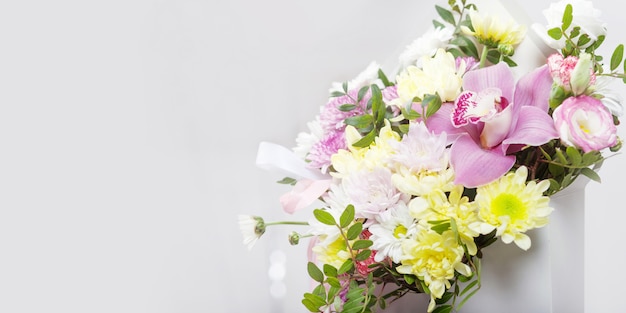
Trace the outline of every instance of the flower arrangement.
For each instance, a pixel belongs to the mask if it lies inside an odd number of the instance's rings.
[[[281,156],[291,157],[297,174],[279,181],[294,187],[279,200],[287,213],[315,206],[310,220],[303,222],[265,222],[262,217],[241,215],[239,222],[247,246],[251,248],[268,226],[276,224],[307,225],[307,231],[289,234],[291,244],[298,244],[302,238],[310,238],[311,258],[306,270],[317,286],[303,297],[302,303],[310,312],[374,312],[408,293],[424,293],[431,297],[427,312],[449,312],[460,309],[467,300],[480,289],[482,251],[498,240],[526,250],[532,247],[528,231],[548,225],[551,212],[550,197],[564,189],[582,175],[597,181],[601,178],[595,170],[611,153],[622,148],[616,129],[622,112],[621,100],[606,87],[612,78],[626,82],[623,45],[617,46],[608,61],[596,52],[606,37],[606,28],[589,1],[564,0],[551,4],[544,14],[548,20],[547,25],[532,27],[553,51],[544,62],[517,77],[512,70],[524,57],[515,54],[517,46],[528,36],[526,26],[500,20],[498,16],[483,15],[476,5],[465,0],[448,0],[448,7],[434,6],[440,19],[433,20],[433,28],[416,40],[400,55],[399,68],[392,81],[375,62],[352,81],[333,84],[328,102],[321,107],[319,115],[308,124],[309,130],[298,135],[292,154],[266,143],[262,144],[259,158]]]

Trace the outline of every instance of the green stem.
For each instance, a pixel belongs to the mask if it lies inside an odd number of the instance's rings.
[[[479,68],[484,68],[486,63],[488,52],[488,48],[485,44],[482,49],[482,51],[480,59]]]

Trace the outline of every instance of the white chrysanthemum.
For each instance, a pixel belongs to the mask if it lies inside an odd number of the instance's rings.
[[[524,233],[529,230],[547,225],[549,216],[553,209],[549,205],[549,197],[543,195],[550,183],[546,180],[537,183],[533,181],[526,182],[528,171],[526,167],[522,166],[512,173],[507,174],[494,182],[478,187],[475,201],[479,208],[479,218],[483,221],[472,226],[477,232],[486,233],[496,229],[496,236],[500,236],[503,242],[507,244],[513,242],[523,250],[527,250],[531,245],[531,239]]]
[[[350,202],[355,208],[355,213],[357,217],[372,218],[396,204],[401,199],[401,194],[394,186],[391,181],[391,172],[386,168],[379,167],[371,171],[363,171],[354,173],[342,179],[342,186]]]
[[[409,127],[409,132],[404,136],[400,142],[390,142],[395,152],[390,158],[390,166],[394,173],[392,180],[395,186],[401,191],[408,194],[419,196],[427,194],[433,190],[440,190],[449,191],[453,187],[454,173],[449,164],[449,150],[446,146],[447,137],[445,133],[436,135],[429,131],[422,122],[412,123]]]
[[[396,105],[403,106],[407,104],[412,103],[414,98],[423,99],[425,95],[429,94],[431,95],[438,94],[442,101],[453,101],[460,94],[462,85],[462,77],[457,71],[456,60],[452,54],[442,49],[438,49],[436,53],[433,57],[424,57],[421,59],[422,67],[412,66],[408,66],[396,77],[398,98]]]
[[[254,246],[258,239],[262,236],[265,231],[265,225],[263,220],[261,217],[248,215],[238,215],[238,222],[240,230],[243,236],[243,244],[246,245],[249,250]]]
[[[364,86],[368,86],[372,84],[376,84],[381,88],[385,87],[384,86],[378,77],[378,71],[380,70],[380,66],[377,62],[372,62],[360,73],[353,79],[348,82],[348,90],[357,90]],[[343,83],[339,82],[334,82],[329,90],[330,93],[337,91],[338,92],[344,92],[343,87],[342,88]]]
[[[333,225],[328,225],[320,222],[315,218],[313,217],[309,219],[308,224],[310,225],[309,234],[313,235],[318,236],[320,245],[326,245],[330,244],[340,237],[340,231],[337,226]],[[345,207],[337,207],[332,205],[323,209],[329,213],[333,216],[335,220],[339,221],[341,215],[345,209]]]
[[[296,147],[293,148],[294,153],[300,158],[305,159],[308,154],[311,150],[311,148],[323,138],[324,138],[324,131],[321,126],[319,116],[317,116],[314,120],[307,123],[307,125],[309,132],[301,132],[297,134],[296,141]]]
[[[474,256],[477,252],[477,247],[473,238],[481,234],[469,226],[479,221],[476,207],[473,202],[470,202],[468,197],[462,195],[463,191],[463,186],[457,185],[449,192],[449,195],[440,190],[423,197],[415,197],[409,204],[410,214],[417,219],[425,226],[429,226],[428,221],[436,221],[453,219],[456,224],[457,230],[463,243],[467,246],[469,254]]]
[[[447,48],[454,35],[454,29],[450,27],[431,27],[420,37],[415,40],[410,44],[406,48],[400,55],[399,58],[400,64],[403,68],[412,65],[421,66],[421,58],[425,56],[427,57],[431,57],[441,48]]]
[[[547,34],[547,30],[557,27],[560,28],[562,23],[563,14],[568,3],[572,5],[572,22],[565,32],[570,33],[576,27],[580,27],[580,33],[589,35],[592,40],[582,48],[594,43],[600,35],[606,35],[606,23],[600,19],[601,11],[594,8],[592,1],[578,0],[562,0],[560,1],[551,3],[549,7],[542,12],[547,21],[547,25],[533,24],[532,27],[539,36],[543,39],[546,44],[555,49],[559,50],[565,47],[566,43],[564,38],[557,40],[554,39]]]
[[[368,227],[372,235],[368,238],[373,241],[372,249],[376,251],[374,259],[377,263],[388,257],[394,262],[399,264],[402,253],[402,241],[413,236],[416,231],[416,224],[413,217],[409,214],[409,210],[404,202],[399,202],[396,206],[378,215],[375,219],[378,222]]]

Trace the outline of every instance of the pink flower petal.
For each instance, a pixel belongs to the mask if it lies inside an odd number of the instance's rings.
[[[515,104],[518,106],[533,106],[543,110],[544,112],[548,112],[550,94],[552,86],[553,80],[550,74],[548,66],[545,65],[534,70],[520,79],[517,84],[514,97]]]
[[[463,89],[478,92],[490,88],[499,88],[502,92],[502,96],[510,101],[513,97],[513,92],[515,84],[515,79],[513,74],[509,67],[503,61],[495,65],[467,72],[463,78]]]
[[[531,106],[524,106],[521,109],[518,121],[515,129],[509,134],[508,138],[503,141],[503,145],[505,149],[510,145],[526,145],[539,146],[551,140],[559,137],[557,130],[555,128],[552,118],[545,112],[539,108]]]
[[[510,156],[504,155],[499,147],[492,149],[482,149],[470,136],[466,135],[461,137],[451,146],[451,163],[456,175],[455,180],[455,184],[461,184],[466,187],[471,188],[486,184],[499,178],[511,169],[515,162],[515,156]]]
[[[470,133],[476,137],[478,137],[478,132],[475,125],[469,124],[467,126],[458,128],[453,126],[451,120],[451,116],[455,106],[451,103],[443,103],[440,109],[433,115],[427,119],[425,123],[428,129],[436,134],[440,134],[444,131],[447,135],[448,143],[449,144],[456,140],[459,136],[463,134]]]

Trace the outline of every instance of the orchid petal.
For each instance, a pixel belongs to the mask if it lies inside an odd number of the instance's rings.
[[[503,154],[501,149],[497,147],[493,149],[482,149],[478,143],[473,140],[470,136],[465,135],[460,137],[452,146],[451,151],[451,163],[456,175],[455,180],[455,184],[461,184],[466,187],[471,188],[486,184],[499,178],[511,169],[515,162],[515,156],[508,156]]]
[[[503,62],[502,62],[495,65],[467,72],[463,78],[463,89],[466,90],[476,91],[476,92],[484,90],[488,88],[499,88],[502,92],[502,96],[510,101],[513,97],[513,92],[515,84],[515,79],[513,74],[509,67]]]
[[[537,146],[544,144],[551,140],[559,137],[553,121],[549,114],[536,107],[530,106],[525,106],[521,108],[520,115],[515,129],[510,133],[508,138],[503,141],[503,145],[505,149],[510,145],[515,144]]]
[[[436,134],[440,134],[444,132],[447,134],[448,144],[454,142],[459,136],[468,132],[471,132],[477,135],[477,131],[472,129],[476,129],[471,124],[460,128],[454,127],[451,121],[451,116],[455,106],[451,103],[443,103],[439,110],[434,114],[427,119],[426,122],[427,128]]]
[[[512,106],[507,106],[504,110],[500,112],[495,116],[487,121],[485,121],[484,127],[481,133],[480,138],[481,143],[482,147],[489,148],[495,147],[501,143],[507,136],[511,128],[511,124],[513,119],[512,110]]]
[[[548,111],[549,103],[549,99],[553,81],[552,77],[550,74],[548,66],[544,65],[523,76],[518,82],[515,90],[514,101],[517,106],[534,106],[546,112]]]

